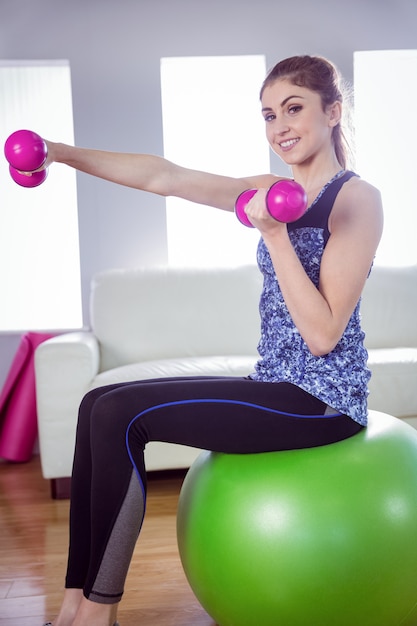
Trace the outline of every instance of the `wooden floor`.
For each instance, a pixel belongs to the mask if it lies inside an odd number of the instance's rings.
[[[49,483],[42,478],[38,456],[26,464],[0,463],[0,626],[40,626],[55,616],[61,600],[66,561],[69,501],[50,500]],[[150,478],[147,514],[127,580],[125,594],[119,609],[120,626],[215,626],[214,622],[201,608],[190,589],[183,573],[177,550],[175,523],[177,503],[182,477],[176,475],[162,478]]]

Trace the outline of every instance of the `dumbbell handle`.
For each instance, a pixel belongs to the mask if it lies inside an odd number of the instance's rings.
[[[305,212],[307,208],[307,196],[302,186],[292,180],[280,180],[273,184],[269,189],[266,196],[266,207],[271,216],[278,221],[286,223],[292,222],[298,220]],[[240,222],[249,227],[253,226],[246,214],[245,210],[246,206],[253,196],[257,193],[256,189],[245,190],[237,199],[235,206],[235,212]]]

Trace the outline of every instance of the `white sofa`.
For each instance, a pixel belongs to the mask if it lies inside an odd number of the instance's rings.
[[[53,495],[60,497],[56,485],[71,474],[78,406],[84,394],[90,389],[115,382],[171,376],[204,375],[246,375],[252,372],[257,357],[256,348],[259,337],[259,321],[258,304],[262,279],[256,265],[231,269],[170,269],[164,268],[106,271],[94,277],[91,290],[91,330],[62,334],[41,344],[36,351],[35,365],[40,454],[44,478],[53,479]],[[375,267],[364,292],[362,314],[371,371],[369,407],[405,419],[417,428],[417,326],[415,318],[417,307],[417,267],[403,269]],[[200,451],[181,446],[163,443],[151,443],[145,451],[148,471],[189,467]]]

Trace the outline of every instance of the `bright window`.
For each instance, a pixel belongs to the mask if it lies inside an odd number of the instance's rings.
[[[55,164],[46,181],[38,188],[23,188],[14,183],[9,174],[8,165],[2,154],[0,172],[1,205],[0,252],[0,289],[3,303],[0,309],[0,331],[43,330],[78,328],[82,326],[78,223],[75,171]],[[2,153],[4,142],[11,133],[19,129],[30,129],[47,138],[57,138],[68,143],[74,142],[70,67],[66,61],[50,62],[0,61],[0,136],[2,140]]]
[[[416,193],[417,155],[415,146],[417,142],[417,117],[415,111],[417,99],[417,50],[356,51],[354,56],[355,118],[357,161],[356,168],[358,173],[381,190],[384,206],[385,218],[384,233],[377,257],[377,263],[385,265],[407,265],[417,263],[417,247],[415,243],[416,220]]]
[[[265,59],[262,55],[247,56],[162,58],[161,63],[161,76],[164,142],[164,153],[166,158],[184,166],[229,176],[242,176],[270,172],[269,148],[265,135],[259,96],[260,87],[265,76]],[[193,204],[177,198],[167,198],[168,257],[170,265],[189,266],[234,266],[242,264],[255,263],[258,231],[242,226],[232,213]]]

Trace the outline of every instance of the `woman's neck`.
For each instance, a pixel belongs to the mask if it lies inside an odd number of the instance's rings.
[[[341,171],[343,171],[343,168],[335,157],[334,158],[322,163],[316,163],[308,165],[299,165],[293,166],[292,170],[294,178],[305,190],[310,200],[312,201],[326,183],[327,183],[337,174]]]

